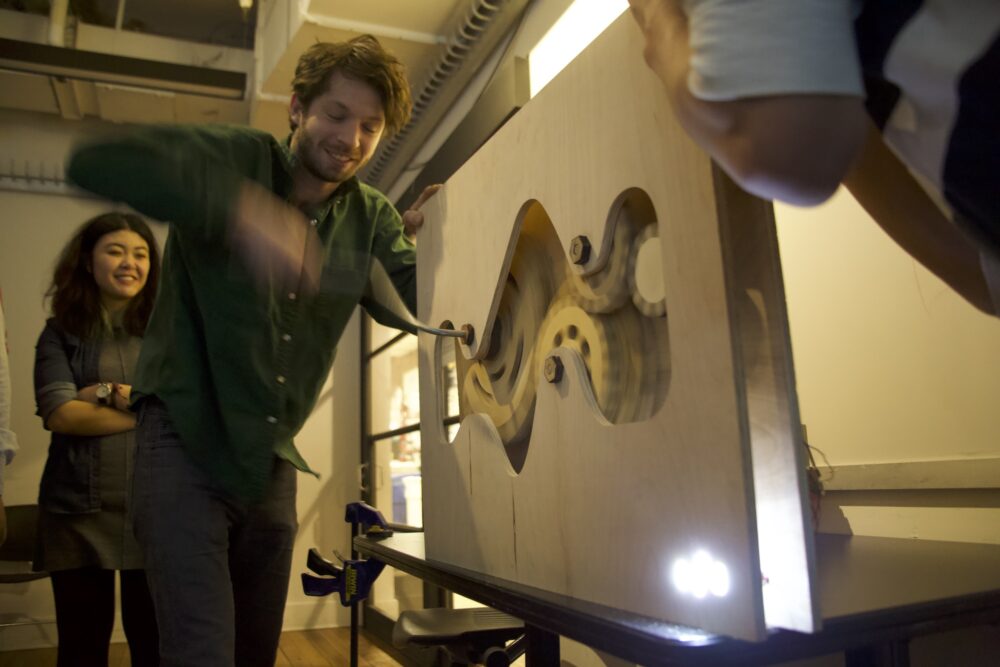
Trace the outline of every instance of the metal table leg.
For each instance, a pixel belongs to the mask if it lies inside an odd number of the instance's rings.
[[[527,645],[525,655],[526,667],[558,667],[560,662],[559,636],[529,624],[525,624],[525,634]]]
[[[909,667],[908,639],[900,639],[857,649],[845,650],[845,667]]]

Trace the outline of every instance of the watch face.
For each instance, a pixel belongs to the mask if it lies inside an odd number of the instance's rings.
[[[111,392],[111,386],[106,383],[100,383],[96,390],[96,395],[98,399],[106,399],[110,396]]]

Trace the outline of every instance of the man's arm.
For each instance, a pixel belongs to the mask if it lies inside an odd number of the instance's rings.
[[[439,183],[426,187],[414,203],[400,216],[387,200],[378,213],[373,251],[375,258],[380,262],[411,313],[416,313],[416,257],[414,236],[425,220],[420,208],[442,187]]]
[[[138,211],[157,220],[168,222],[183,230],[208,235],[221,233],[235,202],[242,183],[246,180],[262,180],[269,175],[271,163],[266,140],[240,128],[158,125],[104,138],[75,147],[69,159],[67,174],[70,180],[83,189],[112,200],[126,203]]]
[[[787,50],[785,61],[796,64],[794,46],[801,41],[807,59],[817,51],[806,47],[814,39],[822,40],[821,25],[844,30],[846,21],[836,19],[846,4],[838,0],[773,0],[764,7],[764,0],[630,0],[635,18],[646,35],[645,59],[663,82],[679,120],[692,137],[744,188],[759,196],[803,205],[823,202],[842,181],[878,224],[907,252],[977,308],[992,315],[994,309],[976,246],[944,215],[884,143],[867,116],[860,96],[849,94],[796,94],[742,95],[755,90],[780,90],[782,77],[793,83],[789,89],[809,90],[810,79],[795,80],[795,72],[764,73],[758,82],[759,52],[768,53],[775,68],[783,67],[777,48]],[[838,48],[827,48],[831,69],[816,77],[817,85],[850,93],[849,62],[837,60]],[[753,10],[781,8],[782,30],[763,30]],[[823,69],[824,63],[812,60],[800,64],[805,75]],[[698,81],[708,95],[694,95],[691,81]],[[746,30],[733,30],[735,19],[747,19]],[[704,33],[691,35],[691,16]],[[788,29],[801,22],[802,34]],[[720,99],[734,90],[735,99]],[[747,63],[741,61],[740,54],[748,54]],[[844,43],[834,35],[834,46]]]
[[[140,212],[170,224],[189,238],[198,238],[232,246],[261,287],[276,279],[292,285],[305,270],[305,291],[315,290],[320,264],[315,243],[306,243],[311,231],[304,215],[272,194],[263,184],[271,184],[273,137],[244,128],[217,126],[163,126],[145,128],[77,147],[71,157],[67,172],[71,181],[85,189],[112,200],[125,202]]]
[[[874,125],[869,123],[868,137],[858,159],[845,178],[844,184],[880,227],[901,247],[925,267],[945,282],[976,308],[988,314],[997,315],[981,267],[979,251],[956,225],[946,218],[897,157],[888,149]]]
[[[701,46],[693,50],[689,18],[680,0],[630,0],[632,11],[645,36],[645,59],[664,85],[681,126],[746,190],[761,197],[802,205],[818,204],[829,197],[836,189],[861,148],[866,132],[866,115],[860,95],[819,92],[753,94],[735,99],[707,99],[693,95],[689,85],[692,75],[692,57],[714,66],[713,48],[726,41],[725,35],[697,40]],[[779,91],[785,86],[795,88],[795,83],[768,79],[771,73],[761,72],[759,89]],[[703,20],[704,25],[730,27],[741,3],[733,2],[719,21]],[[771,39],[767,34],[750,33],[740,39]],[[834,91],[851,87],[838,81],[828,86]],[[759,10],[760,3],[743,3],[750,13]],[[746,50],[753,55],[761,51],[757,44],[747,44]],[[763,58],[759,70],[779,64]],[[688,5],[726,5],[721,2],[705,3],[693,2]],[[783,53],[785,59],[796,59],[796,53]],[[803,88],[816,85],[808,81]]]

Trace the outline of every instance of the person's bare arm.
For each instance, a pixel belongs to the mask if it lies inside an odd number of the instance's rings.
[[[633,14],[645,37],[645,60],[663,83],[678,120],[693,139],[720,164],[741,187],[762,198],[779,200],[798,205],[810,205],[822,202],[835,191],[856,157],[865,138],[866,116],[861,97],[829,94],[803,94],[750,97],[729,101],[706,101],[693,96],[688,87],[691,54],[687,18],[679,0],[630,0]]]
[[[61,405],[51,413],[45,423],[46,428],[54,432],[70,435],[87,436],[97,436],[114,434],[130,430],[135,427],[135,415],[107,406],[96,405],[83,400],[71,400]]]
[[[943,214],[900,161],[885,144],[874,125],[869,124],[868,137],[858,159],[845,178],[844,184],[867,212],[892,239],[915,259],[946,283],[972,305],[983,312],[994,315],[992,301],[981,267],[979,251],[973,242]]]

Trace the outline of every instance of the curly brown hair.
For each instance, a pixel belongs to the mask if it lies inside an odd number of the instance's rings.
[[[411,95],[403,64],[393,55],[384,49],[374,36],[365,34],[347,41],[334,43],[322,42],[314,44],[300,56],[292,83],[292,90],[304,107],[308,107],[313,100],[325,91],[330,75],[337,70],[347,77],[370,84],[378,93],[385,113],[386,135],[392,136],[401,130],[409,120],[412,109]],[[296,122],[290,118],[291,130],[296,130]]]
[[[91,270],[94,249],[102,236],[116,231],[129,230],[138,234],[149,246],[149,267],[146,283],[138,295],[130,301],[124,312],[123,326],[129,334],[141,337],[144,333],[155,301],[160,269],[160,258],[156,241],[147,223],[139,216],[129,213],[112,212],[99,215],[84,223],[65,246],[57,262],[52,282],[45,296],[50,299],[52,315],[56,322],[64,331],[83,338],[95,337],[101,330],[102,324],[100,291]]]

